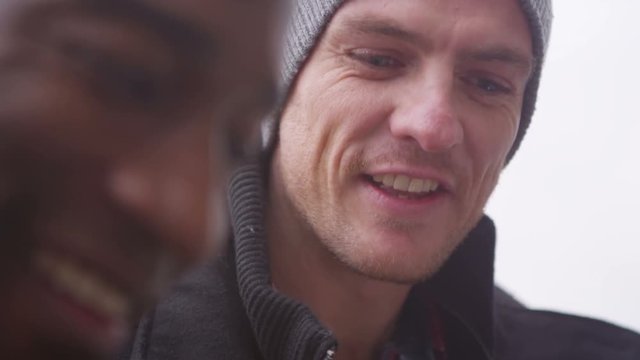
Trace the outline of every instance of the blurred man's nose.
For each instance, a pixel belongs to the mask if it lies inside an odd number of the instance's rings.
[[[453,73],[444,66],[436,66],[421,74],[419,79],[414,79],[406,88],[406,94],[399,94],[398,104],[391,116],[390,123],[391,133],[397,138],[414,140],[425,152],[445,152],[462,143],[463,139],[463,129],[455,107]]]
[[[137,219],[161,234],[164,244],[157,244],[173,252],[186,261],[192,261],[200,257],[211,244],[207,244],[206,231],[209,191],[211,180],[209,141],[211,132],[209,127],[198,124],[193,124],[144,142],[123,156],[110,170],[109,179],[109,190],[114,201]]]

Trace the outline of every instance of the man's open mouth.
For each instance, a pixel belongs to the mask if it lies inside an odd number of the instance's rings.
[[[124,292],[109,284],[102,276],[73,260],[59,255],[46,252],[41,252],[35,256],[35,267],[54,289],[58,292],[96,316],[107,321],[127,319],[130,311],[130,305]]]
[[[404,175],[392,174],[378,174],[371,176],[367,176],[368,181],[373,185],[388,194],[403,199],[422,199],[442,191],[442,188],[438,182],[432,179],[415,178]]]

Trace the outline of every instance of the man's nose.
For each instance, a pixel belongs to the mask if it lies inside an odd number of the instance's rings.
[[[455,107],[453,75],[443,70],[434,69],[420,79],[408,86],[405,94],[399,94],[398,104],[391,116],[390,123],[391,132],[395,137],[412,140],[418,143],[423,150],[429,152],[445,152],[462,143],[463,139],[463,128]]]
[[[166,248],[183,261],[192,262],[201,256],[207,246],[206,230],[209,190],[211,180],[209,144],[210,132],[208,128],[191,126],[174,131],[170,134],[156,136],[147,141],[141,141],[140,146],[125,154],[113,164],[108,177],[110,195],[115,203],[156,234],[160,234],[156,246]]]

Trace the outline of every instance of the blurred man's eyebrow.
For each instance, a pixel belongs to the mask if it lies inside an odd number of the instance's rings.
[[[106,10],[110,13],[132,18],[157,30],[168,36],[168,39],[177,45],[184,46],[194,47],[199,50],[211,51],[215,43],[213,38],[210,34],[185,20],[178,17],[165,10],[159,9],[146,2],[138,0],[83,0],[89,4],[89,7]]]
[[[109,19],[127,19],[135,22],[159,34],[164,41],[180,51],[187,51],[199,54],[208,54],[208,58],[216,52],[216,42],[212,34],[185,19],[176,16],[165,10],[156,8],[151,4],[138,0],[75,0],[45,3],[27,11],[21,25],[28,32],[37,31],[50,18],[61,14],[97,16]]]

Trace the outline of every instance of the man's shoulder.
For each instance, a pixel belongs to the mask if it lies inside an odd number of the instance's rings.
[[[603,359],[620,360],[635,360],[640,359],[640,334],[624,328],[599,320],[551,311],[528,309],[511,297],[507,298],[502,294],[496,294],[495,310],[496,342],[497,359],[522,360],[543,360],[547,359],[580,360],[599,360]]]

